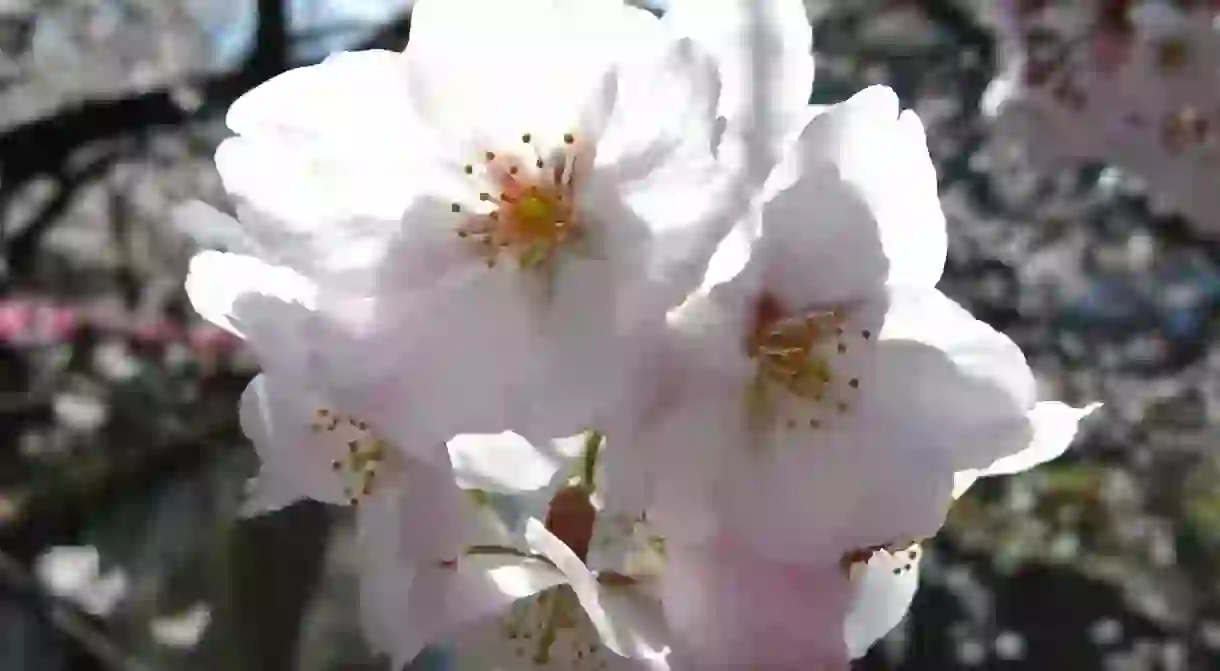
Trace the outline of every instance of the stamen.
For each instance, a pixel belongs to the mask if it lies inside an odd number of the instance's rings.
[[[368,422],[320,408],[314,415],[313,426],[318,433],[333,434],[333,443],[330,437],[324,438],[324,446],[335,453],[338,458],[331,459],[330,468],[341,479],[343,495],[351,506],[357,505],[375,492],[375,484],[380,478],[379,474],[391,452],[382,441],[368,431]]]
[[[843,376],[837,369],[840,364],[837,358],[848,353],[845,324],[846,316],[838,309],[787,316],[776,300],[766,295],[758,303],[754,334],[747,342],[747,351],[757,364],[756,378],[751,384],[747,410],[751,415],[750,424],[756,429],[766,430],[771,427],[821,429],[831,414],[843,415],[851,411],[851,403],[841,395],[848,390],[857,391],[861,385],[860,378]],[[796,401],[795,405],[788,403],[780,404],[781,397],[785,395]],[[781,408],[784,414],[796,413],[796,416],[781,416]]]
[[[498,264],[501,253],[513,255],[521,268],[541,268],[551,264],[560,250],[581,238],[583,231],[574,202],[576,154],[572,151],[560,151],[550,164],[539,154],[532,133],[526,132],[521,135],[522,142],[530,147],[540,172],[533,175],[519,163],[509,158],[500,165],[490,165],[486,172],[487,183],[479,193],[479,202],[494,204],[493,211],[477,215],[458,227],[459,238],[473,238],[477,251],[489,269]],[[497,159],[497,153],[488,151],[484,154],[489,164]],[[564,138],[567,145],[575,143],[575,137],[569,133]],[[462,207],[455,203],[453,213],[463,213]],[[544,170],[549,164],[554,169]]]

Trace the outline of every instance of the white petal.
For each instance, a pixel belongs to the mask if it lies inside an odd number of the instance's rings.
[[[480,555],[460,558],[455,567],[432,564],[391,566],[382,564],[364,573],[362,588],[362,609],[370,642],[394,656],[395,668],[401,668],[429,644],[440,642],[479,620],[503,611],[516,600],[552,587],[562,581],[562,575],[541,561],[507,557]]]
[[[294,499],[307,498],[334,503],[345,502],[342,483],[329,466],[333,455],[318,444],[318,437],[310,432],[310,423],[314,410],[324,405],[296,380],[285,380],[261,374],[254,378],[242,394],[239,413],[243,432],[253,443],[262,462],[262,474],[257,482],[256,499],[248,505],[252,513],[256,506],[278,507]]]
[[[1027,448],[1015,454],[997,460],[981,471],[985,475],[1001,475],[1019,473],[1056,458],[1065,452],[1075,437],[1078,430],[1080,421],[1102,406],[1102,403],[1093,403],[1078,409],[1059,402],[1043,402],[1037,404],[1028,416],[1033,428],[1033,440]]]
[[[693,159],[702,160],[711,157],[720,81],[716,65],[708,53],[691,39],[647,39],[660,36],[650,32],[634,36],[638,54],[619,74],[613,106],[597,144],[596,169],[612,171],[616,180],[630,182],[663,176],[673,179],[682,176],[673,172],[686,169]]]
[[[540,489],[549,484],[557,473],[570,467],[575,457],[564,454],[550,446],[544,451],[516,433],[506,432],[498,434],[465,434],[457,436],[448,442],[448,449],[459,484],[464,488],[510,494]]]
[[[601,645],[596,631],[579,609],[573,594],[562,586],[531,598],[523,599],[513,604],[507,615],[486,620],[464,631],[453,643],[455,668],[470,669],[506,668],[521,671],[574,671],[578,669],[611,669],[625,671],[640,669],[667,671],[668,666],[663,655],[643,660],[631,660],[618,656]]]
[[[758,173],[751,178],[760,183],[766,179],[778,158],[782,147],[800,128],[813,83],[812,31],[807,20],[804,4],[798,0],[774,0],[770,2],[753,2],[749,0],[676,0],[669,5],[662,21],[676,32],[692,38],[715,59],[721,72],[722,87],[718,114],[727,120],[728,146],[721,145],[721,153],[734,153],[759,161]]]
[[[291,70],[273,78],[246,93],[232,105],[226,118],[227,125],[238,135],[310,143],[318,149],[364,155],[366,159],[398,153],[406,156],[417,150],[407,90],[407,72],[401,54],[381,49],[333,54],[320,64]]]
[[[918,587],[919,577],[919,564],[923,554],[919,546],[915,545],[908,549],[891,554],[885,551],[877,551],[861,569],[853,569],[854,581],[854,594],[852,607],[848,614],[845,627],[845,636],[850,656],[854,659],[864,656],[875,642],[887,634],[905,617]]]
[[[458,487],[448,462],[441,457],[430,461],[408,460],[390,482],[381,481],[382,489],[361,503],[358,512],[358,534],[364,542],[372,544],[369,552],[384,551],[401,562],[438,562],[458,556],[466,547],[476,542],[476,511],[468,496]]]
[[[861,416],[873,425],[870,429],[906,443],[938,448],[947,465],[957,470],[982,466],[1016,449],[1028,439],[1025,417],[1036,401],[1035,381],[1024,356],[1016,344],[970,314],[935,289],[892,289],[889,293],[890,304],[877,342],[872,375],[861,379]]]
[[[517,428],[509,421],[518,389],[529,389],[542,356],[537,332],[538,312],[516,269],[475,264],[463,273],[449,278],[417,297],[389,294],[378,299],[374,320],[365,331],[330,347],[325,375],[344,387],[352,405],[369,414],[367,419],[404,449],[427,456],[431,445],[464,433],[496,433]]]
[[[620,82],[619,96],[603,137],[598,143],[595,164],[578,196],[589,219],[597,224],[596,246],[613,265],[609,270],[618,280],[614,304],[618,317],[629,331],[679,303],[699,283],[720,240],[747,212],[748,197],[712,157],[710,135],[717,84],[715,68],[687,39],[670,45],[648,64],[648,72]]]
[[[605,646],[618,654],[631,658],[652,658],[663,654],[657,637],[664,635],[652,628],[660,626],[658,618],[649,618],[628,600],[611,594],[601,586],[585,564],[559,539],[549,532],[541,521],[532,518],[526,525],[526,539],[530,546],[552,561],[572,588]]]
[[[289,269],[269,265],[253,257],[210,251],[204,251],[192,258],[185,285],[188,296],[197,312],[207,320],[241,337],[245,337],[235,307],[240,299],[263,295],[278,302],[299,304],[303,307],[311,306],[315,300],[316,291],[312,283]],[[258,315],[244,314],[247,320]]]
[[[1013,474],[1024,471],[1057,458],[1065,452],[1076,435],[1080,421],[1100,407],[1101,403],[1094,403],[1078,409],[1058,402],[1041,402],[1027,416],[1032,429],[1032,438],[1028,445],[1020,451],[998,459],[986,468],[963,470],[954,475],[954,498],[960,498],[979,477]]]
[[[563,133],[575,130],[590,103],[600,98],[606,72],[642,38],[646,38],[644,28],[656,21],[643,11],[606,0],[525,0],[508,4],[486,0],[421,0],[412,11],[412,36],[406,51],[413,100],[420,116],[457,143],[485,143],[481,150],[500,150],[528,131],[543,140],[558,141]],[[487,143],[505,145],[490,148]]]
[[[732,479],[725,484],[719,500],[725,528],[765,559],[797,563],[819,562],[823,557],[839,555],[843,548],[868,547],[892,543],[895,539],[932,537],[940,528],[951,504],[952,468],[927,444],[916,440],[908,443],[892,435],[866,432],[854,427],[836,427],[833,420],[819,430],[794,429],[806,433],[805,439],[743,452]]]
[[[770,284],[785,304],[804,306],[858,299],[884,284],[932,287],[939,281],[946,258],[947,234],[937,192],[937,183],[922,126],[912,111],[899,114],[897,97],[886,87],[872,87],[812,118],[787,161],[798,164],[781,167],[781,172],[797,170],[799,176],[791,186],[777,195],[764,209],[764,249]]]
[[[415,196],[416,172],[405,159],[396,163],[376,162],[372,160],[329,156],[305,144],[274,140],[239,137],[223,141],[214,158],[224,185],[235,205],[239,220],[260,247],[274,254],[270,259],[312,274],[324,273],[367,287],[374,265],[386,255]]]
[[[847,651],[843,639],[843,623],[850,596],[848,579],[833,560],[813,569],[762,560],[728,544],[687,547],[681,544],[667,544],[668,567],[663,580],[665,614],[679,639],[674,643],[675,653],[689,658],[690,668],[806,669],[811,668],[845,668]]]

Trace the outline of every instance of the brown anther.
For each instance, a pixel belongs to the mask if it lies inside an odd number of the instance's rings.
[[[840,413],[847,413],[849,409],[849,405],[845,402],[839,402],[838,405],[838,409]]]
[[[893,571],[894,575],[899,575],[903,572],[901,568],[894,568]]]
[[[465,174],[469,175],[473,174],[474,169],[474,165],[466,164],[463,169],[465,173]]]
[[[469,233],[465,230],[461,230],[457,232],[458,237],[464,239],[469,237]]]
[[[851,388],[855,389],[859,388],[860,384],[859,380],[856,378],[851,378],[848,383]]]
[[[866,329],[867,330],[862,330],[861,333],[862,338],[867,340],[871,338],[872,334],[871,331]]]
[[[494,268],[496,265],[496,260],[493,256],[492,258],[487,259],[486,264],[487,268]]]
[[[354,496],[349,498],[349,504],[354,507],[358,507],[360,503],[360,499]]]
[[[484,192],[479,195],[480,200],[485,202],[491,200],[491,194],[486,192]]]
[[[532,141],[532,135],[529,133],[524,133],[521,138],[523,143],[528,144]]]
[[[347,444],[350,453],[356,453],[359,448],[359,442],[356,440],[350,440]]]
[[[495,160],[497,155],[493,152],[489,151],[485,153],[485,157],[486,161],[490,162]]]
[[[809,424],[809,428],[813,429],[817,429],[821,427],[821,422],[815,419],[811,419],[808,423]]]
[[[519,170],[520,169],[516,166],[511,166],[508,171],[510,175],[514,175],[518,174]]]
[[[543,159],[537,159],[536,162],[536,167],[540,169],[545,167],[545,163]]]
[[[451,211],[454,213],[459,213],[461,210],[461,205],[457,203],[453,203],[451,206]]]
[[[568,133],[563,136],[563,140],[565,144],[572,145],[575,141],[575,137],[570,133]]]
[[[838,343],[837,347],[837,351],[841,354],[845,354],[848,350],[846,343]]]
[[[332,470],[337,471],[342,468],[342,463],[338,460],[333,460],[331,463]]]

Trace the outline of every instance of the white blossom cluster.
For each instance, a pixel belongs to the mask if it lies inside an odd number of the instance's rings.
[[[938,532],[951,502],[979,476],[1020,471],[1063,453],[1088,409],[1037,401],[1033,374],[1015,343],[974,318],[936,288],[945,263],[947,233],[921,123],[886,87],[870,87],[837,106],[810,108],[811,32],[801,0],[672,0],[663,19],[615,0],[421,0],[405,52],[351,52],[281,75],[238,99],[226,119],[234,134],[215,156],[235,217],[195,202],[179,210],[179,224],[227,240],[229,252],[204,251],[193,258],[186,288],[198,312],[247,341],[263,369],[241,398],[240,421],[263,461],[248,504],[256,515],[306,498],[355,508],[362,565],[362,622],[370,642],[402,666],[430,644],[450,645],[469,668],[843,669],[902,619],[915,591],[923,541]]]
[[[988,112],[996,115],[1000,130],[1020,140],[1036,163],[1044,167],[1095,161],[1113,165],[1145,182],[1156,210],[1183,215],[1205,234],[1220,235],[1220,193],[1212,186],[1220,176],[1220,32],[1217,3],[1209,0],[1007,0],[986,3],[1006,61],[1004,74],[994,82],[984,103]]]

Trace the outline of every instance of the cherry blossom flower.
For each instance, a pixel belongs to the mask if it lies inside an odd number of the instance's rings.
[[[364,575],[365,626],[375,647],[391,653],[399,666],[410,660],[427,644],[449,643],[463,663],[525,669],[667,668],[667,633],[658,601],[646,591],[629,561],[595,572],[586,564],[599,515],[582,474],[573,483],[562,475],[572,466],[579,466],[585,455],[574,458],[570,441],[556,450],[564,456],[545,491],[550,493],[541,510],[529,509],[521,534],[494,523],[484,525],[480,535],[448,561],[424,562],[387,551],[382,544],[366,545],[372,569]],[[467,444],[488,446],[506,437],[464,437]],[[538,511],[546,521],[530,515]]]
[[[1007,58],[1004,75],[994,82],[985,99],[986,111],[994,115],[1000,136],[1018,140],[1037,165],[1047,167],[1106,161],[1145,182],[1156,209],[1183,214],[1206,233],[1214,234],[1220,221],[1220,202],[1211,188],[1220,167],[1216,111],[1220,103],[1220,81],[1215,68],[1220,49],[1215,4],[1201,1],[1126,0],[1117,2],[1030,2],[988,3]]]
[[[623,394],[632,362],[671,307],[696,285],[712,252],[750,196],[728,163],[714,154],[721,86],[716,63],[695,41],[648,13],[615,0],[423,0],[414,7],[411,42],[402,54],[380,51],[344,53],[280,76],[244,95],[231,109],[226,122],[239,136],[223,143],[215,159],[251,252],[362,299],[327,327],[346,331],[346,349],[318,359],[331,376],[371,396],[401,398],[404,404],[376,409],[367,420],[400,436],[410,432],[413,450],[459,434],[511,430],[534,437],[570,435],[591,425]]]
[[[1033,429],[1027,415],[1035,406],[1034,379],[1018,347],[934,289],[944,265],[946,233],[921,125],[911,112],[898,113],[898,101],[890,90],[875,86],[813,118],[779,177],[788,185],[761,210],[761,231],[740,273],[699,293],[671,315],[670,346],[661,357],[654,418],[629,448],[642,464],[651,461],[655,520],[669,541],[701,544],[722,534],[769,561],[825,563],[857,548],[900,548],[936,533],[952,500],[954,472],[986,466],[1029,445]]]
[[[432,459],[419,458],[417,450],[406,450],[396,435],[381,430],[364,418],[365,408],[351,403],[353,396],[319,376],[311,364],[328,342],[310,327],[316,323],[317,285],[288,268],[271,266],[249,256],[206,252],[195,257],[186,286],[194,305],[207,319],[243,337],[259,359],[263,372],[252,381],[241,398],[241,426],[258,451],[263,466],[246,505],[247,512],[253,514],[274,510],[304,498],[360,508],[359,524],[383,541],[393,537],[400,551],[414,557],[449,558],[468,544],[473,526],[462,484],[477,482],[481,490],[511,493],[534,490],[547,484],[561,465],[558,459],[512,434],[482,440],[467,435],[431,446],[439,453]]]

